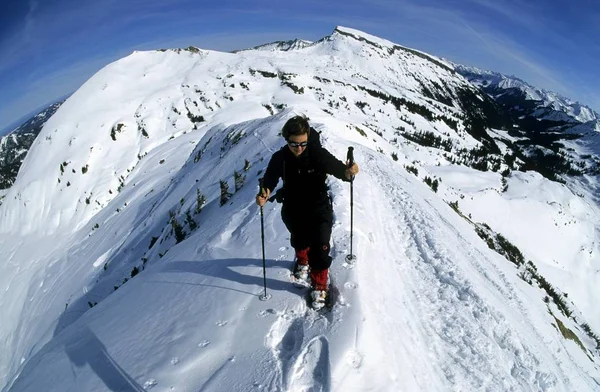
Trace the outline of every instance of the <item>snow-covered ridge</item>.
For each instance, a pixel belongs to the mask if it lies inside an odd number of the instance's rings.
[[[301,49],[223,53],[199,49],[138,52],[105,67],[76,92],[46,124],[0,210],[0,274],[0,338],[4,354],[0,356],[1,391],[210,390],[492,390],[595,390],[600,376],[595,342],[580,328],[587,321],[594,331],[600,326],[600,311],[596,308],[599,208],[587,198],[532,171],[504,177],[500,171],[479,171],[462,164],[461,151],[475,151],[482,143],[466,130],[463,94],[484,103],[479,91],[446,66],[362,32],[344,29]],[[354,246],[360,262],[352,270],[343,260],[349,249],[350,199],[348,184],[329,179],[336,219],[332,234],[333,276],[342,293],[340,306],[322,318],[307,308],[302,293],[290,286],[288,275],[293,253],[277,204],[268,204],[264,212],[267,277],[271,302],[258,301],[263,286],[260,212],[254,203],[258,181],[272,153],[284,145],[278,133],[287,118],[304,113],[322,134],[323,144],[341,160],[352,145],[361,170],[354,187]],[[472,222],[487,223],[519,248],[559,290],[568,292],[569,305],[579,321],[566,317],[543,289],[518,277],[522,272],[479,237]],[[410,139],[425,133],[440,138],[448,149],[417,144]],[[501,149],[507,149],[510,137],[505,130],[492,130]],[[230,199],[221,202],[222,182],[229,185]]]
[[[4,210],[6,224],[1,230],[10,230],[11,225],[17,225],[21,231],[35,230],[38,220],[22,228],[19,210],[36,208],[32,202],[40,195],[58,194],[70,188],[68,194],[74,198],[66,204],[80,208],[69,208],[59,214],[56,209],[50,210],[39,205],[41,217],[55,222],[56,226],[69,225],[73,228],[86,221],[113,198],[117,189],[140,159],[157,145],[186,131],[195,115],[227,106],[239,106],[231,94],[234,90],[225,80],[230,74],[241,81],[237,88],[245,91],[249,83],[255,83],[253,69],[276,75],[288,74],[303,84],[320,84],[314,77],[331,82],[375,88],[368,75],[374,75],[389,87],[387,92],[401,96],[409,94],[418,102],[423,88],[434,89],[436,85],[447,85],[453,89],[470,87],[460,79],[454,78],[449,70],[439,68],[428,59],[422,59],[407,52],[398,55],[334,34],[332,39],[306,48],[302,51],[272,52],[255,51],[232,54],[200,50],[195,51],[137,52],[104,68],[79,89],[48,122],[33,147],[31,157],[23,163],[24,171],[20,182],[30,184],[19,191],[15,190],[18,207]],[[124,153],[114,148],[106,149],[105,140],[113,144],[122,132],[129,146]],[[54,167],[54,175],[46,175],[41,178],[31,166]],[[98,167],[94,162],[112,161],[114,168],[106,168],[104,173],[97,173]],[[192,97],[199,92],[209,95],[201,99],[215,99],[212,104],[195,102]],[[369,59],[370,52],[395,60],[389,64]],[[94,130],[97,140],[89,141],[81,136],[80,130]],[[186,83],[187,78],[196,78],[202,71],[208,76],[195,85]],[[124,92],[117,88],[112,75],[124,75],[116,82],[131,87]],[[261,98],[249,93],[247,98],[256,103],[265,113]],[[95,181],[96,176],[111,180],[99,189]],[[293,88],[298,83],[294,80],[283,81],[285,87]],[[332,47],[345,49],[333,57],[329,56]],[[73,118],[73,111],[84,115],[79,119]],[[78,173],[87,174],[76,179],[68,178]],[[108,98],[111,103],[101,106],[97,104]],[[274,87],[279,87],[281,81],[276,78]],[[52,230],[50,226],[44,224],[44,231]],[[44,154],[34,153],[36,149],[44,150]],[[69,222],[72,216],[79,223]]]
[[[439,66],[447,69],[453,71],[452,63],[448,62],[445,60],[421,51],[396,44],[392,42],[355,29],[345,27],[341,26],[337,26],[334,32],[339,34],[351,37],[360,41],[363,41],[381,48],[387,48],[392,53],[397,50],[403,50],[411,53],[419,57],[430,60]]]

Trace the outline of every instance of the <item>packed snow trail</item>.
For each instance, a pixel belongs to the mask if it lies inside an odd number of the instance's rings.
[[[386,369],[395,369],[392,373],[372,377],[381,381],[388,377],[390,382],[376,387],[382,390],[478,390],[496,391],[517,390],[593,390],[599,386],[572,362],[559,362],[552,355],[559,347],[545,345],[539,329],[551,327],[548,313],[532,314],[536,308],[520,301],[516,292],[530,287],[516,277],[516,271],[508,261],[490,251],[463,219],[453,213],[441,215],[440,211],[451,208],[432,195],[425,185],[394,172],[391,163],[375,163],[375,157],[367,150],[362,150],[364,170],[358,181],[359,223],[359,257],[370,261],[358,265],[362,311],[369,337],[378,337],[376,342],[387,342],[366,354],[386,358]],[[568,375],[576,372],[587,382],[572,384]]]

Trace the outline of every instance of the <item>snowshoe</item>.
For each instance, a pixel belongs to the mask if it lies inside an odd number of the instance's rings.
[[[327,312],[332,310],[337,300],[338,295],[340,291],[334,285],[330,284],[329,288],[326,290],[311,290],[307,296],[307,305],[312,309],[318,312]]]
[[[318,310],[322,309],[326,305],[326,301],[328,292],[325,290],[312,290],[311,293],[311,297],[312,301],[311,305],[313,309]]]
[[[309,273],[310,269],[308,265],[304,265],[298,264],[297,259],[291,272],[290,279],[292,283],[295,287],[301,288],[305,288],[310,287],[310,282]]]

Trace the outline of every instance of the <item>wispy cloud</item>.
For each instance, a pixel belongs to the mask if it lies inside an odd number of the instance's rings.
[[[531,50],[520,45],[513,40],[498,35],[488,36],[479,32],[465,22],[464,24],[472,33],[476,37],[482,42],[487,50],[489,56],[493,58],[504,59],[512,59],[511,63],[518,64],[517,68],[531,75],[537,75],[538,81],[542,79],[547,83],[543,84],[549,84],[563,91],[568,91],[568,89],[561,81],[554,71],[550,68],[545,66],[543,62],[533,59],[531,55]]]
[[[539,31],[540,27],[544,26],[543,29],[547,29],[544,16],[540,12],[539,6],[536,2],[513,0],[500,2],[496,2],[485,0],[468,0],[466,4],[470,3],[473,6],[488,10],[493,18],[502,18],[503,21],[512,23],[533,31]],[[471,13],[468,11],[474,9],[471,7],[463,7],[464,13]],[[472,14],[481,15],[477,12],[472,12]]]
[[[25,17],[25,30],[26,30],[30,29],[33,24],[34,26],[35,20],[34,15],[39,5],[39,1],[34,0],[30,0],[28,4],[29,6],[29,10],[26,16]]]

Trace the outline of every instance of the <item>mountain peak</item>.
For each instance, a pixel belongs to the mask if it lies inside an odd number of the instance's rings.
[[[332,34],[339,34],[345,36],[351,37],[355,39],[365,41],[373,45],[381,47],[393,47],[397,45],[390,41],[370,34],[359,30],[342,26],[336,26]]]
[[[331,37],[335,37],[336,35],[353,38],[358,41],[366,43],[379,49],[385,50],[387,53],[392,54],[398,51],[403,51],[430,61],[439,66],[451,72],[455,72],[451,64],[445,60],[421,51],[394,43],[394,42],[369,34],[359,30],[341,26],[337,26],[334,31]]]

